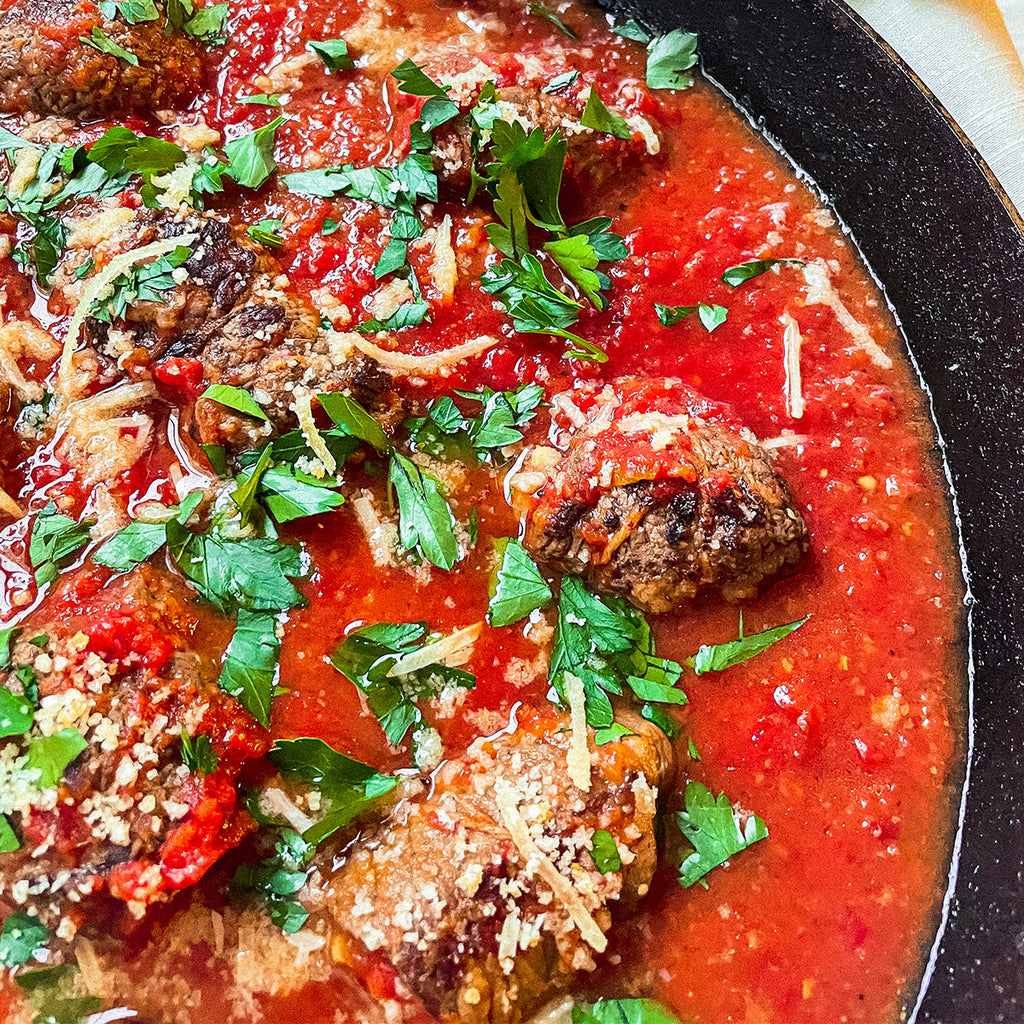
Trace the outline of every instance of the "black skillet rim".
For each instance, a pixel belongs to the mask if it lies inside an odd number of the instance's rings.
[[[1020,432],[1024,419],[1015,392],[1024,379],[1024,222],[959,127],[903,61],[857,15],[837,0],[602,0],[620,21],[630,17],[659,32],[678,27],[699,33],[703,68],[807,175],[848,226],[897,316],[931,403],[970,582],[973,696],[969,786],[944,909],[946,916],[917,994],[908,998],[911,1020],[947,1024],[1013,1024],[1024,1019],[1024,652],[1016,638],[1024,632],[1024,546],[1013,543],[1012,516],[1024,512]]]

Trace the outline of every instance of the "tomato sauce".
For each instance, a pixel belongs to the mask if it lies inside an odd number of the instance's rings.
[[[810,528],[811,556],[801,570],[741,606],[745,633],[811,616],[788,640],[725,672],[682,676],[689,705],[676,710],[678,784],[666,807],[679,810],[684,780],[698,781],[765,819],[771,835],[687,891],[676,881],[679,840],[670,839],[650,894],[634,919],[617,924],[606,966],[580,984],[591,995],[651,994],[688,1022],[876,1022],[899,1019],[912,1000],[944,892],[963,732],[958,639],[963,591],[925,402],[882,298],[848,237],[798,176],[709,85],[699,81],[686,92],[640,92],[630,102],[659,128],[662,152],[639,160],[599,189],[563,190],[565,221],[610,216],[631,253],[609,271],[615,286],[608,312],[584,311],[576,331],[608,353],[606,364],[566,361],[560,339],[517,333],[477,282],[487,248],[483,211],[444,196],[433,214],[451,216],[460,272],[453,303],[395,339],[405,353],[429,354],[489,333],[501,340],[484,355],[458,365],[447,376],[401,382],[405,394],[424,400],[462,388],[506,389],[537,381],[553,393],[581,378],[671,375],[724,406],[761,439],[777,439],[777,464]],[[209,53],[208,90],[181,119],[201,117],[226,140],[269,122],[279,111],[239,101],[254,92],[287,93],[274,153],[281,171],[394,162],[408,153],[408,129],[422,103],[386,84],[387,72],[423,39],[486,27],[487,51],[513,55],[493,61],[497,85],[513,83],[526,72],[514,56],[551,53],[545,73],[580,70],[609,97],[624,79],[644,80],[643,49],[610,33],[591,13],[573,6],[559,14],[582,38],[577,44],[509,0],[478,8],[409,1],[385,7],[311,0],[295,7],[275,0],[231,10],[229,45]],[[301,586],[309,604],[287,617],[271,731],[275,737],[315,736],[385,772],[410,766],[409,748],[391,749],[353,687],[330,665],[329,654],[353,628],[377,622],[423,620],[442,634],[483,620],[493,568],[492,539],[516,535],[518,524],[504,497],[501,473],[484,468],[463,472],[451,494],[456,516],[479,515],[479,541],[451,574],[377,565],[350,503],[283,532],[308,550],[315,571]],[[310,292],[340,329],[367,316],[387,213],[362,201],[313,199],[273,185],[256,192],[230,188],[210,205],[240,224],[280,217],[284,244],[277,254],[294,285]],[[450,755],[506,724],[516,704],[545,704],[550,622],[539,614],[531,624],[483,629],[468,665],[478,684],[447,718],[425,709]],[[651,621],[660,655],[683,662],[701,646],[736,638],[740,608],[709,597]],[[823,261],[841,304],[893,360],[880,367],[825,301],[811,304],[801,267],[784,265],[734,290],[719,279],[727,266],[763,258]],[[35,508],[53,498],[71,515],[85,509],[88,493],[45,447],[6,471],[6,490]],[[204,458],[190,442],[166,443],[119,484],[128,506],[169,493],[170,469],[202,474]],[[315,984],[307,993],[257,1001],[269,1021],[332,1021],[349,1006],[344,987]],[[330,75],[315,62],[289,76],[279,69],[305,54],[306,40],[342,37],[373,55],[369,67]],[[0,532],[8,619],[36,600],[24,566],[24,535],[17,523]],[[196,1021],[220,1020],[223,972],[198,951],[174,969],[208,997]],[[783,333],[787,316],[799,323],[804,413],[794,419],[787,404]],[[194,398],[202,383],[189,360],[168,359],[155,372],[166,396]],[[727,306],[728,319],[710,334],[694,316],[664,327],[653,305]],[[41,308],[10,259],[3,259],[7,319]],[[350,484],[383,495],[381,479],[355,469]],[[528,429],[527,441],[542,441],[550,423],[545,412]],[[61,338],[68,313],[53,303],[48,323]],[[177,435],[174,415],[160,425],[161,437]],[[144,130],[170,137],[171,128],[152,123]],[[215,870],[204,883],[211,893],[222,880]],[[207,631],[223,650],[224,629]],[[412,246],[411,264],[428,257]]]

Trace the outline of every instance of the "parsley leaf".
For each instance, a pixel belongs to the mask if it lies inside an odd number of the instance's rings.
[[[430,633],[426,622],[407,623],[379,623],[353,631],[331,654],[331,664],[365,695],[368,707],[378,720],[389,743],[398,747],[412,729],[414,744],[417,732],[426,724],[415,700],[436,697],[445,687],[454,686],[470,689],[476,685],[475,677],[467,671],[433,662],[407,673],[400,673],[402,659],[440,639],[439,635]],[[393,674],[397,665],[399,673]]]
[[[55,503],[50,501],[38,514],[32,527],[29,545],[29,557],[35,569],[35,579],[39,586],[55,580],[60,570],[67,567],[90,538],[89,532],[96,520],[89,519],[77,524],[70,518],[57,512]]]
[[[247,234],[255,241],[266,246],[279,247],[283,244],[283,238],[280,233],[283,225],[282,220],[278,218],[268,218],[260,220],[256,225],[250,225],[247,229]]]
[[[729,800],[723,792],[716,797],[702,784],[692,781],[687,784],[685,796],[686,809],[676,815],[681,834],[694,846],[694,851],[684,858],[679,865],[681,885],[688,888],[698,881],[706,888],[705,875],[737,853],[768,836],[768,831],[764,821],[756,815],[750,815],[742,828]]]
[[[612,835],[607,830],[599,829],[593,832],[591,855],[595,865],[602,874],[621,870],[622,864],[617,845]]]
[[[352,327],[353,331],[362,334],[368,334],[395,331],[408,327],[417,326],[426,320],[429,307],[428,303],[424,301],[410,301],[399,306],[385,319],[372,318]]]
[[[556,92],[573,84],[579,77],[579,70],[573,70],[557,76],[540,89],[543,93],[550,94]]]
[[[274,615],[240,608],[235,631],[227,649],[223,666],[218,682],[222,690],[233,696],[265,727],[269,727],[270,704],[272,699],[281,643],[276,631],[276,619]]]
[[[26,994],[26,998],[36,1013],[32,1024],[85,1024],[85,1018],[101,1008],[102,1004],[100,997],[75,995],[73,980],[78,970],[69,964],[19,973],[14,980]]]
[[[302,578],[306,573],[300,548],[282,544],[272,537],[228,539],[216,533],[196,534],[172,520],[167,526],[167,546],[179,569],[194,585],[202,597],[222,612],[238,608],[254,611],[278,611],[301,606],[306,603],[289,578]]]
[[[8,853],[13,852],[19,849],[21,844],[14,830],[5,816],[0,813],[0,853]]]
[[[409,95],[428,97],[420,112],[419,122],[425,132],[429,132],[457,116],[459,112],[457,105],[447,97],[450,86],[443,87],[429,78],[420,66],[416,65],[411,59],[405,59],[390,74],[399,84],[399,91]]]
[[[579,235],[570,235],[544,243],[544,252],[550,255],[563,271],[580,289],[596,309],[603,311],[608,308],[609,300],[603,291],[611,289],[611,282],[607,275],[596,271],[600,259],[587,237]]]
[[[27,767],[41,771],[35,785],[41,789],[53,788],[58,785],[67,766],[83,751],[87,748],[88,743],[79,731],[73,728],[65,728],[54,734],[34,737],[28,746]]]
[[[79,41],[88,46],[100,52],[109,54],[133,66],[139,66],[139,59],[134,53],[124,48],[109,38],[101,28],[94,26],[89,36],[79,36]]]
[[[291,740],[277,740],[268,756],[285,777],[301,780],[317,787],[327,808],[324,817],[301,835],[306,842],[316,844],[348,824],[375,801],[393,790],[399,779],[379,773],[371,767],[340,753],[318,738],[305,737]]]
[[[281,107],[281,94],[257,93],[238,97],[238,102],[243,104],[260,105],[271,107]]]
[[[611,30],[620,37],[639,42],[646,45],[651,41],[652,37],[650,33],[635,21],[631,19],[621,25],[613,26]]]
[[[607,362],[607,355],[596,346],[568,330],[578,320],[582,305],[555,288],[547,278],[538,259],[527,253],[517,261],[506,258],[483,274],[481,280],[484,291],[496,296],[504,303],[516,332],[547,334],[564,338],[579,346],[568,353],[571,357],[598,362]]]
[[[113,20],[119,16],[125,23],[132,25],[157,20],[159,16],[159,12],[153,0],[100,0],[97,7],[106,19]]]
[[[341,506],[344,502],[343,495],[331,489],[334,480],[320,480],[291,466],[282,465],[272,467],[264,473],[260,482],[259,499],[277,522],[283,524],[297,519],[321,514]]]
[[[549,676],[560,703],[564,703],[563,678],[567,671],[583,680],[588,724],[599,730],[612,727],[614,716],[609,694],[619,695],[628,687],[643,703],[641,713],[664,728],[664,723],[649,702],[683,705],[687,702],[686,695],[675,686],[683,670],[674,662],[657,657],[649,626],[641,614],[621,598],[598,596],[590,593],[578,579],[568,576],[563,578]]]
[[[11,662],[11,651],[14,640],[17,634],[21,633],[22,627],[18,626],[13,626],[0,630],[0,669],[5,669],[9,667]]]
[[[172,272],[182,265],[191,255],[191,248],[185,244],[177,247],[170,253],[148,264],[131,266],[115,277],[110,286],[111,292],[104,298],[95,300],[89,311],[89,316],[109,324],[113,319],[126,317],[130,305],[139,302],[166,302],[167,293],[178,285]]]
[[[200,398],[214,401],[229,408],[255,419],[266,421],[269,419],[249,392],[237,387],[221,384],[214,384],[207,387]]]
[[[183,725],[181,732],[182,760],[186,767],[195,775],[208,775],[217,770],[219,763],[219,758],[213,749],[210,737],[204,733],[191,738]]]
[[[266,125],[226,144],[222,149],[228,162],[224,172],[239,184],[251,188],[259,188],[277,168],[273,153],[276,128],[284,123],[284,118],[280,115]]]
[[[152,556],[166,541],[166,524],[168,519],[175,518],[183,525],[199,505],[203,496],[202,491],[194,491],[178,505],[167,509],[167,516],[159,521],[136,519],[109,538],[92,557],[96,563],[120,571],[126,571]]]
[[[315,844],[308,842],[291,829],[282,829],[280,839],[275,845],[275,855],[256,865],[242,864],[237,869],[232,882],[233,889],[249,889],[258,896],[273,922],[289,935],[298,931],[309,917],[308,912],[292,897],[306,886],[309,875],[307,865],[315,850]]]
[[[446,396],[427,403],[426,416],[407,420],[404,425],[409,432],[411,441],[418,450],[447,461],[464,458],[472,462],[490,458],[492,453],[522,441],[521,427],[532,419],[543,398],[543,388],[534,384],[523,384],[516,391],[496,392],[486,386],[481,392],[456,391],[462,397],[481,404],[481,412],[473,418],[463,414],[450,397]]]
[[[734,289],[744,283],[761,275],[776,266],[806,266],[805,261],[796,259],[765,259],[749,261],[729,267],[722,274],[719,279]]]
[[[746,661],[761,653],[803,626],[809,620],[810,614],[801,619],[748,636],[743,636],[741,617],[739,637],[735,640],[716,645],[702,645],[690,661],[696,674],[714,671],[721,671]]]
[[[24,696],[16,694],[7,688],[0,688],[0,738],[24,734],[32,725],[34,714],[33,704]]]
[[[525,618],[534,611],[547,605],[553,598],[551,590],[532,559],[520,542],[511,538],[501,538],[494,544],[499,553],[499,559],[493,592],[488,605],[487,617],[490,624],[495,627],[506,626]]]
[[[0,930],[0,963],[7,967],[13,967],[26,963],[45,948],[50,936],[47,928],[34,916],[24,913],[15,913],[6,917]]]
[[[389,470],[389,483],[394,489],[399,509],[399,540],[404,550],[417,552],[424,558],[439,568],[450,570],[459,558],[459,546],[454,531],[454,517],[437,479],[428,473],[422,471],[398,451],[392,453]]]
[[[694,312],[698,313],[699,320],[709,334],[728,319],[728,309],[719,305],[704,303],[688,306],[667,306],[655,302],[654,307],[659,320],[664,326],[673,326]]]
[[[226,26],[228,6],[225,2],[204,7],[196,12],[192,0],[165,0],[166,17],[165,34],[169,35],[179,30],[209,46],[221,45],[227,41]]]
[[[392,445],[379,422],[355,400],[341,392],[322,393],[317,396],[322,408],[337,426],[346,433],[367,443],[382,453],[391,452]]]
[[[556,15],[543,5],[539,3],[531,3],[528,9],[531,14],[546,19],[570,39],[575,40],[579,39],[578,34],[568,26]]]
[[[628,999],[601,999],[590,1005],[575,1004],[572,1011],[572,1024],[681,1024],[676,1017],[659,1004],[649,999],[626,998]]]
[[[698,40],[697,34],[685,32],[681,29],[676,29],[666,34],[652,38],[648,44],[648,52],[646,74],[646,82],[652,89],[685,89],[693,86],[693,77],[684,73],[695,66],[698,60],[696,51]]]
[[[591,128],[602,133],[611,135],[622,140],[628,140],[632,138],[633,133],[627,123],[622,117],[611,112],[602,101],[596,89],[592,87],[580,121],[583,126]]]
[[[321,59],[328,71],[334,72],[355,68],[355,63],[348,53],[348,46],[345,40],[340,38],[307,42],[307,48],[314,53]]]

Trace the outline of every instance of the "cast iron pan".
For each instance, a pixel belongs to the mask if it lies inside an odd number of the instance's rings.
[[[974,673],[973,738],[961,844],[953,859],[948,917],[910,1011],[916,1020],[949,1024],[1018,1024],[1024,1020],[1024,545],[1016,530],[1024,520],[1024,396],[1024,225],[967,140],[909,70],[849,9],[834,0],[602,0],[607,10],[661,32],[678,26],[699,33],[703,67],[810,177],[849,227],[897,314],[932,400],[948,472],[958,504],[970,583]]]

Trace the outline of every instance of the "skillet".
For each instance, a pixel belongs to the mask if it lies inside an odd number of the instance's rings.
[[[965,629],[965,730],[962,773],[964,800],[943,915],[910,1019],[947,1024],[992,1024],[1024,1021],[1024,654],[1024,546],[1013,532],[1024,510],[1021,386],[1024,382],[1024,223],[966,138],[932,95],[882,40],[839,0],[603,0],[602,6],[622,19],[631,17],[660,32],[680,27],[700,34],[703,68],[809,177],[847,225],[887,296],[931,400],[969,583]]]

